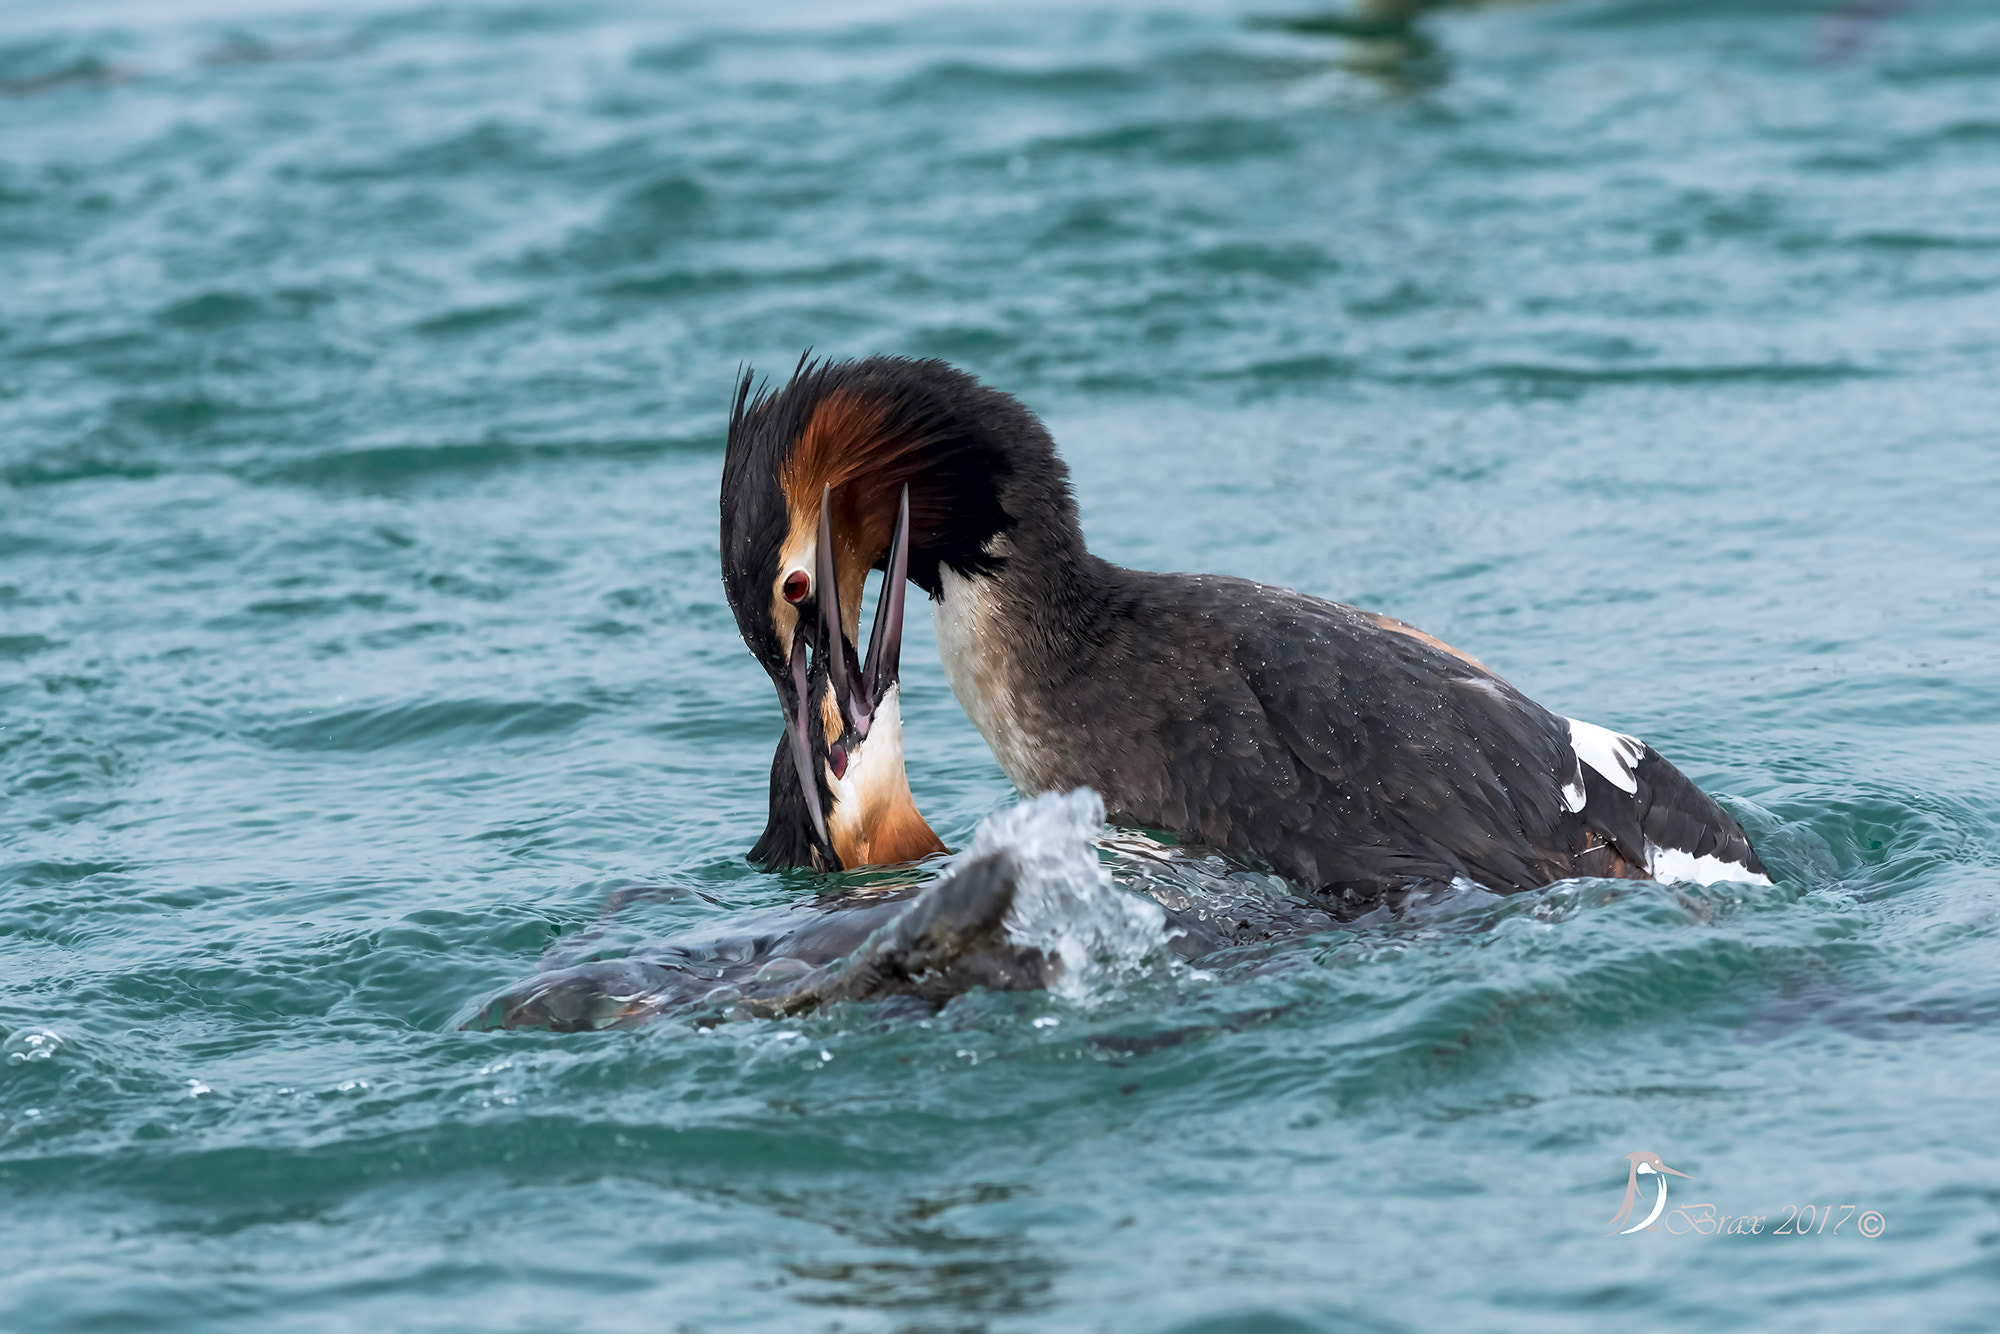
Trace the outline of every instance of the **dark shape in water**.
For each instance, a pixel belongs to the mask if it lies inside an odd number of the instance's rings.
[[[594,961],[542,973],[485,1001],[468,1029],[535,1028],[567,1032],[634,1026],[672,1012],[701,1008],[736,1017],[772,1017],[799,1013],[840,1001],[876,1001],[908,996],[934,1006],[975,987],[1022,991],[1046,986],[1060,975],[1060,960],[1010,942],[1004,923],[1019,884],[1020,863],[1012,852],[1004,850],[973,860],[923,888],[771,910],[738,922],[733,934],[679,937],[622,959]]]
[[[1414,22],[1425,13],[1441,6],[1431,0],[1393,0],[1389,3],[1364,3],[1351,12],[1331,12],[1293,17],[1255,16],[1250,20],[1251,26],[1314,36],[1333,36],[1361,40],[1427,41],[1414,28]]]
[[[23,97],[38,95],[72,87],[104,88],[133,81],[141,76],[134,68],[110,63],[94,57],[87,57],[47,73],[0,80],[0,96]]]
[[[1826,63],[1840,63],[1859,57],[1878,37],[1887,20],[1915,7],[1915,0],[1849,0],[1828,15],[1823,26],[1821,58]]]
[[[329,58],[353,53],[364,46],[364,39],[358,35],[343,38],[289,42],[273,42],[246,31],[236,30],[200,54],[199,60],[204,66],[219,67]]]
[[[1394,83],[1417,87],[1441,81],[1446,72],[1436,40],[1418,26],[1418,19],[1437,8],[1466,6],[1449,0],[1361,0],[1353,9],[1298,16],[1254,16],[1248,21],[1252,27],[1310,37],[1344,38],[1351,46],[1342,63],[1356,72],[1374,75]]]

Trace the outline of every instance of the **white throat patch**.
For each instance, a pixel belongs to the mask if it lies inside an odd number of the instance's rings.
[[[1006,776],[1022,794],[1033,795],[1048,786],[1040,777],[1036,747],[1023,728],[1015,696],[1016,671],[1013,652],[999,611],[992,582],[985,577],[966,577],[942,565],[939,572],[942,597],[933,604],[937,640],[946,678],[961,705],[991,749]]]
[[[900,683],[891,686],[877,706],[866,738],[853,748],[843,776],[835,776],[830,766],[822,763],[832,799],[829,823],[830,830],[852,828],[852,836],[858,840],[862,832],[872,828],[885,803],[901,800],[908,789],[900,721]],[[842,840],[836,831],[836,843]]]

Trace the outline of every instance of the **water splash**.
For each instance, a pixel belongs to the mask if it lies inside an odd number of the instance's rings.
[[[9,1064],[22,1064],[50,1060],[64,1045],[63,1039],[52,1029],[35,1027],[22,1030],[0,1043],[0,1054],[4,1054]]]
[[[1169,932],[1187,932],[1191,947],[1205,939],[1209,949],[1273,938],[1289,938],[1331,930],[1336,921],[1321,905],[1278,875],[1240,865],[1196,843],[1169,844],[1139,830],[1107,830],[1098,840],[1099,849],[1109,854],[1113,883],[1159,903],[1168,912]]]
[[[1039,796],[985,819],[963,856],[969,860],[1006,848],[1018,856],[1022,872],[1006,925],[1012,941],[1060,957],[1063,976],[1050,990],[1066,999],[1084,1001],[1101,992],[1106,981],[1132,972],[1162,954],[1165,946],[1165,913],[1158,904],[1119,890],[1097,855],[1096,842],[1106,817],[1100,796],[1088,788]]]

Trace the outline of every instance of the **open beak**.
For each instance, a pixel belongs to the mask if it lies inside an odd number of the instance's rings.
[[[828,672],[845,726],[857,741],[867,737],[878,702],[897,678],[906,593],[909,521],[908,487],[903,490],[865,661],[857,658],[853,645],[844,637],[831,529],[830,486],[824,489],[816,556],[822,650],[828,653]]]
[[[814,650],[823,656],[844,729],[838,741],[829,740],[830,759],[837,774],[845,772],[846,752],[868,735],[881,699],[899,678],[900,646],[906,601],[909,527],[909,495],[904,486],[866,655],[860,658],[843,630],[831,526],[830,486],[824,488],[818,532],[815,575],[819,616]],[[789,665],[789,693],[781,687],[792,756],[814,827],[822,843],[830,844],[813,761],[814,746],[807,730],[813,708],[809,684],[812,674],[803,625],[794,636]]]
[[[821,844],[830,846],[831,842],[820,803],[813,767],[811,742],[806,730],[809,716],[809,672],[808,653],[804,634],[795,634],[789,665],[790,694],[781,686],[779,692],[787,721],[787,731],[793,763],[803,790],[806,806]]]

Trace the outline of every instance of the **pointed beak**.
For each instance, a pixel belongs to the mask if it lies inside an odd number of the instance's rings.
[[[1687,1174],[1676,1170],[1661,1164],[1658,1169],[1661,1172],[1670,1174],[1681,1177],[1685,1179],[1693,1179]]]
[[[873,707],[899,679],[900,648],[908,580],[908,555],[910,520],[909,492],[906,484],[901,493],[897,520],[887,561],[884,581],[880,592],[862,677],[862,686]]]
[[[803,791],[805,803],[820,843],[831,846],[813,767],[812,746],[806,729],[809,717],[808,654],[804,636],[795,634],[789,665],[789,693],[781,684],[779,694],[786,719],[786,729],[794,766]]]
[[[815,580],[818,591],[819,629],[818,650],[827,655],[828,675],[841,709],[844,723],[863,737],[872,715],[865,702],[855,698],[854,686],[859,673],[859,664],[843,631],[836,562],[833,547],[831,520],[831,486],[824,488],[817,535]]]
[[[850,750],[867,736],[882,698],[898,681],[908,573],[909,499],[907,485],[900,498],[897,520],[865,658],[858,655],[843,629],[838,576],[831,526],[830,486],[823,490],[815,563],[818,614],[813,652],[821,656],[843,722],[843,736],[831,746]],[[813,712],[806,635],[803,628],[794,637],[789,667],[789,692],[781,686],[793,760],[817,834],[829,846],[825,814],[821,809],[810,726]],[[844,771],[845,755],[834,755],[836,773]]]
[[[897,519],[865,658],[859,656],[842,629],[842,613],[830,518],[830,487],[823,491],[816,560],[819,613],[819,639],[815,649],[827,655],[828,674],[846,731],[857,741],[867,738],[881,699],[899,678],[900,648],[906,602],[909,530],[909,497],[906,485],[900,498]]]

